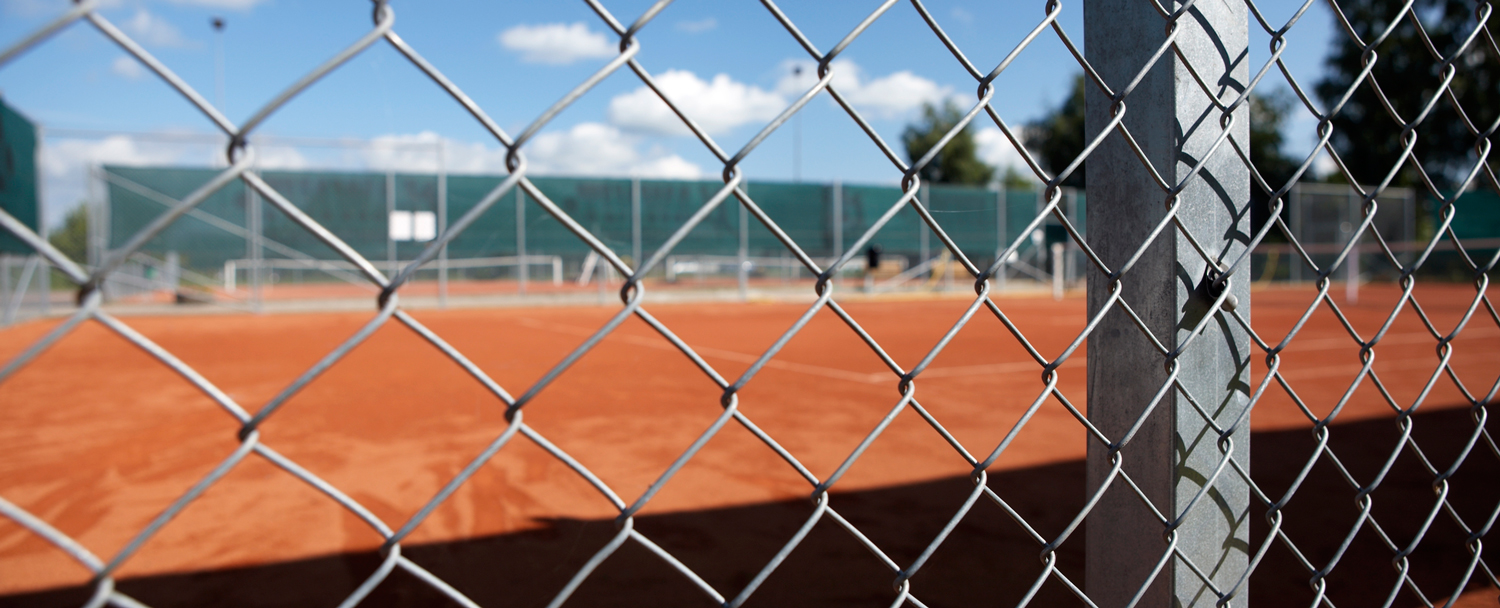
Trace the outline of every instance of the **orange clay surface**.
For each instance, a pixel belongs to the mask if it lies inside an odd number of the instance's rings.
[[[238,422],[183,379],[99,323],[89,322],[0,385],[0,496],[39,516],[108,561],[147,523],[236,449]],[[360,502],[396,529],[507,427],[504,404],[414,332],[394,320],[289,401],[261,427],[263,442]],[[719,415],[721,389],[639,319],[631,318],[524,407],[524,422],[592,471],[627,502],[633,502]],[[186,509],[120,568],[121,577],[272,562],[377,547],[382,538],[331,499],[254,453]],[[740,392],[739,409],[821,479],[830,474],[898,401],[897,379],[836,315],[824,309]],[[374,316],[374,312],[309,314],[130,317],[125,322],[196,370],[247,410],[255,411]],[[982,309],[917,380],[917,398],[969,451],[983,458],[1043,391],[1039,366],[996,318]],[[600,493],[531,440],[517,435],[411,535],[411,542],[433,542],[536,528],[548,517],[609,518],[618,513]],[[451,343],[513,395],[520,395],[617,311],[617,307],[418,310],[412,316]],[[732,421],[642,510],[648,514],[748,504],[808,495],[812,486],[747,430]],[[647,306],[731,383],[807,309],[806,303]],[[849,471],[834,491],[893,486],[966,474],[971,468],[921,417],[907,408]],[[1284,377],[1319,417],[1328,413],[1359,372],[1358,348],[1324,304],[1283,354]],[[964,312],[964,299],[849,302],[844,307],[904,367],[918,362]],[[0,518],[0,594],[82,583],[89,571],[8,519]],[[1408,304],[1376,351],[1375,370],[1395,400],[1410,404],[1439,365],[1434,341]],[[1087,450],[1082,427],[1057,399],[1048,399],[994,466],[997,471],[1081,459]],[[997,300],[1005,312],[1044,357],[1057,355],[1084,328],[1085,302],[1076,297],[1065,300],[1010,298]],[[1500,370],[1500,329],[1482,305],[1455,345],[1452,366],[1467,388],[1481,397],[1490,391]],[[1253,297],[1253,324],[1262,338],[1277,343],[1314,299],[1306,289],[1260,290]],[[1428,285],[1416,292],[1426,314],[1445,332],[1462,317],[1473,297],[1472,287]],[[1304,428],[1311,423],[1274,384],[1251,419],[1256,430]],[[1344,312],[1366,338],[1388,315],[1399,293],[1372,285]],[[49,319],[0,331],[0,361],[8,361],[60,322]],[[1059,390],[1080,410],[1087,405],[1084,348],[1061,368]],[[1391,409],[1367,380],[1338,418],[1342,421],[1391,415]],[[1468,403],[1445,375],[1434,384],[1423,408],[1456,407]],[[1265,373],[1264,354],[1256,351],[1252,377],[1257,385]]]

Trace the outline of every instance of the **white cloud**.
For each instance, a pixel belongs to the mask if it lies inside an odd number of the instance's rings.
[[[461,173],[505,173],[505,151],[500,147],[489,148],[481,143],[459,141],[443,137],[433,131],[423,131],[416,134],[387,134],[373,138],[367,147],[351,151],[345,162],[354,168],[383,171],[434,173],[440,170]]]
[[[637,141],[613,126],[599,123],[581,123],[566,131],[540,134],[524,148],[532,171],[545,174],[604,176],[631,176],[653,178],[690,179],[701,177],[703,173],[699,166],[660,149],[644,156],[636,147]]]
[[[43,170],[48,177],[60,177],[93,165],[107,164],[114,165],[139,166],[171,163],[178,162],[184,154],[168,147],[144,144],[127,135],[113,135],[100,140],[63,140],[54,145],[44,147],[42,153]]]
[[[703,19],[694,21],[681,21],[675,24],[676,29],[689,33],[696,34],[706,32],[715,29],[718,24],[717,19],[713,17],[708,17]]]
[[[260,170],[303,170],[309,168],[311,164],[297,148],[258,146],[255,150],[256,157],[255,162],[255,167]]]
[[[1326,150],[1319,148],[1318,155],[1311,166],[1308,172],[1312,175],[1305,175],[1304,179],[1309,178],[1321,179],[1329,175],[1334,174],[1339,172],[1338,164]]]
[[[982,161],[998,169],[1002,175],[1006,167],[1011,167],[1024,176],[1030,176],[1031,173],[1021,154],[1000,129],[992,126],[978,129],[974,136],[977,149],[977,154]]]
[[[111,71],[116,74],[128,80],[138,80],[144,77],[146,73],[145,69],[135,57],[127,56],[118,56],[111,64]]]
[[[436,145],[445,139],[431,131],[424,131],[417,134],[383,135],[373,138],[367,148],[357,151],[365,165],[371,169],[432,173],[439,171],[440,159]],[[456,155],[467,163],[472,161],[472,155],[466,154]],[[443,142],[453,146],[465,145],[452,142]]]
[[[951,87],[943,86],[907,71],[900,71],[862,84],[856,77],[852,90],[845,95],[851,104],[871,109],[879,115],[889,118],[898,116],[918,108],[925,103],[937,103],[951,94]]]
[[[160,17],[149,12],[143,8],[139,8],[133,16],[122,23],[122,28],[132,36],[137,41],[148,46],[176,48],[183,48],[196,47],[196,42],[186,39],[174,25]]]
[[[898,118],[917,109],[925,103],[939,103],[952,94],[952,88],[932,81],[905,70],[868,80],[862,68],[849,59],[834,60],[830,68],[833,74],[832,85],[849,103],[858,109],[868,111],[880,118]],[[790,60],[782,63],[786,74],[778,83],[776,91],[789,97],[802,95],[818,81],[816,63],[806,60]]]
[[[819,80],[816,72],[817,64],[809,60],[789,59],[783,61],[779,67],[779,71],[784,72],[784,76],[779,79],[776,86],[776,92],[789,97],[799,97],[814,86]],[[836,64],[842,60],[836,60]]]
[[[639,139],[612,126],[599,123],[581,123],[567,130],[542,132],[524,147],[529,173],[580,176],[630,176],[652,178],[691,179],[703,176],[702,168],[661,148],[642,153]],[[439,170],[438,143],[443,144],[442,169],[454,173],[505,173],[506,151],[501,147],[449,139],[429,130],[420,133],[383,135],[373,139],[368,147],[353,150],[338,163],[350,169],[433,173]]]
[[[100,139],[48,139],[44,144],[38,157],[46,208],[44,222],[51,227],[58,224],[66,213],[89,196],[89,168],[101,165],[139,166],[173,164],[209,164],[216,154],[222,155],[222,147],[217,144],[210,146],[189,146],[158,141],[141,141],[129,135],[115,135]]]
[[[690,71],[671,70],[654,78],[663,93],[709,134],[722,133],[747,123],[770,121],[786,108],[787,102],[781,95],[735,81],[725,74],[718,74],[710,81],[704,81]],[[610,101],[607,114],[610,123],[628,130],[662,134],[690,134],[689,130],[664,102],[648,87],[642,86],[631,92],[617,96]]]
[[[570,25],[558,23],[535,25],[519,25],[501,32],[496,38],[504,48],[521,53],[523,62],[555,65],[566,65],[583,59],[609,57],[618,53],[617,45],[611,45],[603,34],[591,31],[581,21]]]

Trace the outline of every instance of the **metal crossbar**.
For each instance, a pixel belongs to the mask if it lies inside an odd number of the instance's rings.
[[[928,29],[978,85],[974,102],[937,147],[909,163],[877,132],[834,84],[835,59],[898,2],[885,0],[831,47],[816,46],[772,0],[764,8],[817,65],[817,81],[738,150],[726,150],[665,93],[638,57],[667,1],[657,2],[632,21],[623,21],[597,0],[584,2],[619,41],[619,53],[513,136],[396,32],[395,8],[378,0],[370,30],[237,124],[85,1],[0,54],[0,68],[76,21],[84,21],[146,66],[230,139],[225,168],[88,270],[2,210],[0,222],[77,287],[78,308],[0,369],[0,385],[84,323],[95,323],[139,347],[209,397],[239,426],[236,449],[112,555],[101,555],[0,494],[0,513],[94,572],[89,607],[142,605],[114,587],[119,569],[189,505],[251,457],[273,465],[344,508],[382,536],[380,564],[339,605],[356,606],[398,568],[463,606],[478,604],[403,553],[403,542],[473,475],[518,438],[546,451],[594,489],[618,513],[616,531],[553,596],[550,606],[562,606],[602,562],[631,542],[652,553],[718,605],[745,604],[821,520],[841,528],[889,569],[893,591],[888,605],[926,606],[913,579],[980,500],[999,506],[1035,543],[1044,567],[1022,596],[1025,606],[1046,583],[1060,584],[1083,605],[1245,605],[1246,587],[1269,551],[1290,552],[1313,590],[1312,606],[1335,606],[1328,579],[1362,575],[1337,568],[1356,535],[1374,533],[1399,575],[1384,605],[1449,602],[1476,584],[1500,585],[1483,541],[1494,527],[1500,504],[1491,479],[1488,513],[1461,513],[1450,501],[1450,480],[1466,460],[1500,458],[1487,416],[1500,382],[1484,387],[1453,368],[1460,332],[1500,328],[1500,317],[1486,293],[1499,253],[1479,259],[1453,230],[1458,194],[1472,187],[1500,190],[1488,156],[1498,123],[1495,108],[1464,108],[1451,86],[1455,76],[1479,62],[1500,63],[1488,2],[1477,3],[1473,29],[1456,49],[1437,49],[1426,36],[1420,8],[1409,1],[1387,17],[1386,30],[1364,37],[1349,23],[1341,1],[1329,4],[1347,39],[1374,64],[1382,41],[1403,23],[1419,31],[1442,81],[1422,108],[1396,108],[1384,92],[1401,83],[1379,82],[1367,68],[1331,108],[1322,106],[1283,64],[1291,32],[1314,2],[1308,0],[1284,23],[1271,23],[1253,0],[1212,8],[1190,2],[1088,0],[1090,18],[1138,38],[1130,52],[1101,59],[1109,40],[1090,38],[1087,55],[1057,16],[1078,3],[1048,0],[1037,24],[988,70],[964,54],[921,0],[910,1]],[[141,246],[236,179],[343,258],[336,267],[376,288],[378,314],[264,404],[241,404],[173,354],[101,307],[100,288]],[[507,151],[508,176],[413,259],[394,269],[365,258],[260,177],[250,136],[264,121],[353,57],[382,41],[400,53],[482,126]],[[508,425],[406,521],[383,521],[360,501],[267,444],[259,430],[284,404],[382,327],[393,322],[413,330],[505,405]],[[401,290],[420,268],[499,200],[519,188],[624,278],[618,310],[531,386],[508,388],[401,307]],[[657,248],[632,265],[531,183],[526,145],[564,110],[616,72],[630,72],[659,96],[720,164],[723,186]],[[642,493],[626,497],[526,421],[527,405],[631,317],[641,320],[696,367],[719,392],[718,416]],[[766,228],[816,280],[815,301],[736,377],[728,377],[644,306],[645,278],[713,209],[737,203]],[[739,588],[717,588],[635,526],[636,516],[726,425],[746,429],[808,485],[812,510],[772,557]],[[903,192],[866,231],[845,244],[837,260],[814,259],[745,190],[742,163],[812,100],[826,94],[887,158]],[[741,392],[820,311],[830,311],[883,363],[898,394],[871,430],[830,475],[820,477],[740,409]],[[897,212],[910,207],[972,278],[975,295],[946,332],[917,361],[897,361],[840,302],[833,282]],[[901,564],[840,510],[830,493],[900,412],[916,413],[971,469],[972,489],[914,559]],[[963,128],[985,120],[995,125],[1017,146],[1031,172],[1046,185],[1045,202],[1024,230],[984,268],[964,255],[919,198],[920,173]],[[1017,422],[994,445],[964,445],[917,398],[922,375],[961,329],[991,317],[1028,353],[1039,375],[1035,396]],[[988,471],[1041,408],[1063,408],[1087,432],[1091,467],[1084,506],[1060,533],[1046,537],[996,491]],[[1044,35],[1057,38],[1086,75],[1091,111],[1087,146],[1070,164],[1050,168],[1026,151],[1019,128],[998,112],[996,78]],[[1061,225],[1088,262],[1090,317],[1062,350],[1043,353],[992,292],[991,279],[1050,217]],[[1281,217],[1287,195],[1321,154],[1332,159],[1362,203],[1362,218],[1331,264],[1320,264]],[[1286,183],[1267,183],[1251,157],[1246,125],[1250,95],[1279,75],[1318,125],[1319,142]],[[1247,431],[1252,411],[1270,395],[1287,398],[1305,419],[1316,445],[1290,486],[1280,491],[1260,485],[1249,469]],[[1307,403],[1281,360],[1318,311],[1330,312],[1345,331],[1359,370],[1336,404]],[[1373,117],[1407,152],[1374,186],[1361,185],[1332,142],[1334,123],[1354,90],[1372,89],[1387,115]],[[1314,279],[1302,317],[1285,334],[1252,324],[1249,268],[1252,251],[1274,245],[1295,258]],[[1358,330],[1330,290],[1335,271],[1372,245],[1400,272],[1401,297],[1374,332]],[[1372,475],[1356,475],[1329,443],[1340,413],[1361,387],[1379,391],[1400,438]],[[1290,503],[1316,466],[1333,466],[1355,496],[1351,504],[1319,507],[1354,511],[1353,526],[1321,531],[1337,539],[1333,554],[1314,554],[1285,527]],[[1437,225],[1415,256],[1400,256],[1373,222],[1380,197],[1403,171],[1415,174],[1424,194],[1438,201]],[[1373,365],[1385,338],[1402,315],[1419,318],[1436,350],[1429,378],[1413,400],[1398,401]],[[1451,104],[1474,145],[1474,161],[1449,190],[1442,190],[1412,151],[1436,104]],[[1059,206],[1063,181],[1086,168],[1091,186],[1102,191],[1132,182],[1153,207],[1125,223],[1091,221],[1085,235]],[[1433,460],[1413,436],[1414,416],[1439,382],[1449,382],[1466,398],[1473,429],[1444,440],[1463,447],[1451,463]],[[1473,276],[1474,296],[1456,325],[1438,326],[1415,291],[1418,269],[1447,247]],[[1435,494],[1416,533],[1402,536],[1372,508],[1399,456],[1418,458]],[[1412,576],[1413,556],[1440,517],[1466,533],[1466,566],[1446,589],[1423,586]],[[1208,68],[1204,45],[1226,41],[1229,56],[1244,52],[1245,34],[1221,28],[1227,14],[1271,37],[1271,57],[1262,65]],[[1080,369],[1078,350],[1087,344],[1090,379],[1125,365],[1140,370],[1135,386],[1090,386],[1087,409],[1059,386],[1060,375]],[[1162,258],[1198,283],[1175,295],[1197,313],[1162,320],[1148,283]],[[1203,129],[1182,135],[1164,157],[1145,122],[1165,90],[1182,92],[1165,117],[1202,116]],[[1087,522],[1090,539],[1156,538],[1157,545],[1120,545],[1090,540],[1088,581],[1059,570],[1059,551]],[[1251,186],[1267,194],[1273,220],[1251,233],[1246,204]],[[1199,218],[1211,180],[1231,190],[1214,220]],[[1205,381],[1204,361],[1228,362],[1229,389]],[[1246,523],[1252,511],[1264,514],[1270,531],[1253,540]],[[1098,568],[1123,554],[1138,563],[1117,576]],[[1088,213],[1123,213],[1102,194],[1093,195]],[[1126,333],[1136,346],[1114,352],[1107,331]],[[1198,474],[1168,479],[1164,495],[1152,468]],[[1228,531],[1200,522],[1220,511],[1231,521]],[[1250,376],[1251,352],[1264,361],[1265,373]],[[1171,409],[1166,435],[1151,431]],[[1176,89],[1160,89],[1163,69]],[[1115,517],[1131,509],[1145,517]]]

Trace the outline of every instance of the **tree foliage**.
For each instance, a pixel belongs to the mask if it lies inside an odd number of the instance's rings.
[[[1074,79],[1069,95],[1062,104],[1050,111],[1040,120],[1030,123],[1024,141],[1026,146],[1053,174],[1064,169],[1083,152],[1085,144],[1085,77],[1079,73]],[[1067,186],[1082,188],[1086,182],[1082,164],[1062,183]]]
[[[88,209],[86,204],[79,204],[66,215],[62,227],[50,233],[48,239],[50,243],[62,253],[74,261],[80,263],[86,262],[89,227]]]
[[[919,173],[920,178],[926,182],[983,186],[989,184],[996,170],[977,157],[977,146],[969,125],[953,137]],[[963,112],[949,100],[940,107],[925,103],[922,112],[922,117],[919,123],[907,126],[901,137],[910,162],[915,162],[930,151],[963,118]]]
[[[1366,43],[1377,39],[1394,22],[1392,32],[1373,49],[1375,61],[1368,78],[1358,81],[1366,56],[1336,21],[1338,45],[1325,61],[1326,73],[1315,88],[1326,109],[1332,109],[1353,85],[1353,95],[1334,117],[1332,143],[1356,180],[1367,185],[1381,182],[1397,165],[1402,153],[1402,121],[1414,120],[1439,91],[1444,78],[1440,61],[1429,50],[1414,19],[1417,15],[1434,48],[1444,57],[1453,57],[1476,27],[1475,10],[1479,0],[1415,0],[1410,12],[1403,12],[1404,0],[1348,0],[1339,3],[1352,28]],[[1417,129],[1414,156],[1438,188],[1452,188],[1474,166],[1476,137],[1461,117],[1466,116],[1481,132],[1492,128],[1500,112],[1500,58],[1487,49],[1487,38],[1481,34],[1454,62],[1455,73],[1449,88],[1451,95],[1443,94]],[[1416,166],[1408,160],[1399,170],[1395,184],[1414,185],[1422,183]],[[1389,100],[1398,118],[1391,115],[1378,96],[1376,86]],[[1453,106],[1455,96],[1461,111]]]
[[[1294,107],[1295,98],[1286,90],[1273,90],[1267,94],[1252,93],[1249,99],[1250,127],[1249,153],[1253,164],[1262,177],[1273,190],[1278,189],[1291,179],[1300,163],[1286,156],[1281,150],[1285,141],[1283,133],[1287,117]]]
[[[1019,172],[1012,166],[1007,166],[999,180],[1002,187],[1008,190],[1036,190],[1036,182],[1028,177],[1029,174],[1023,174]]]
[[[1291,180],[1300,163],[1286,156],[1282,149],[1285,139],[1283,132],[1288,116],[1297,100],[1286,90],[1273,90],[1267,94],[1252,93],[1249,99],[1250,133],[1249,152],[1252,163],[1273,193]],[[1258,232],[1270,216],[1270,194],[1252,182],[1251,189],[1252,230]],[[1272,235],[1279,237],[1282,233],[1273,231]]]
[[[1086,81],[1080,73],[1074,80],[1069,96],[1039,120],[1030,123],[1025,142],[1027,147],[1049,170],[1055,172],[1064,169],[1081,154],[1085,146]],[[1253,92],[1249,99],[1250,127],[1249,152],[1254,165],[1274,191],[1290,180],[1299,163],[1285,155],[1283,148],[1285,141],[1283,131],[1296,99],[1282,90],[1263,94]],[[1251,186],[1252,226],[1258,230],[1269,217],[1269,196],[1258,187]],[[1084,187],[1086,182],[1081,164],[1063,183],[1067,186]]]

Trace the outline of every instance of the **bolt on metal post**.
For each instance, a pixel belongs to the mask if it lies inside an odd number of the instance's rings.
[[[1113,99],[1092,81],[1087,86],[1086,132],[1090,141],[1106,128],[1113,129],[1085,162],[1088,187],[1087,242],[1113,274],[1140,252],[1140,257],[1115,281],[1094,267],[1087,274],[1089,316],[1103,316],[1088,342],[1088,417],[1111,444],[1089,438],[1087,483],[1090,495],[1108,481],[1109,486],[1086,520],[1086,585],[1088,595],[1103,608],[1122,608],[1139,594],[1139,607],[1212,606],[1239,580],[1248,565],[1248,488],[1232,467],[1219,468],[1226,445],[1237,465],[1249,471],[1249,432],[1245,423],[1223,441],[1192,402],[1223,426],[1237,419],[1248,402],[1250,339],[1225,311],[1203,324],[1203,334],[1190,338],[1213,303],[1209,263],[1228,264],[1243,250],[1250,232],[1248,170],[1227,141],[1213,149],[1224,128],[1224,115],[1190,71],[1194,70],[1221,101],[1231,103],[1248,87],[1247,10],[1243,3],[1201,2],[1178,14],[1164,15],[1152,2],[1140,0],[1085,0],[1086,59],[1116,96],[1141,77],[1122,99]],[[1239,315],[1249,320],[1248,273],[1241,269],[1228,285]],[[1238,106],[1228,127],[1237,141],[1248,144],[1248,104]],[[1115,458],[1160,516],[1119,476],[1110,477]],[[1151,237],[1175,206],[1176,219]],[[1137,326],[1124,306],[1135,312],[1152,336]],[[1121,127],[1139,144],[1142,157],[1133,151]],[[1144,415],[1144,421],[1128,442],[1120,443]],[[1247,605],[1242,589],[1229,605]],[[1115,113],[1124,113],[1122,126],[1110,125]],[[1162,9],[1175,12],[1182,3],[1166,2]],[[1152,167],[1173,191],[1153,180]],[[1210,588],[1193,568],[1213,579]],[[1206,482],[1211,489],[1193,504]],[[1212,261],[1192,246],[1195,239]],[[1110,303],[1115,288],[1121,300]]]

